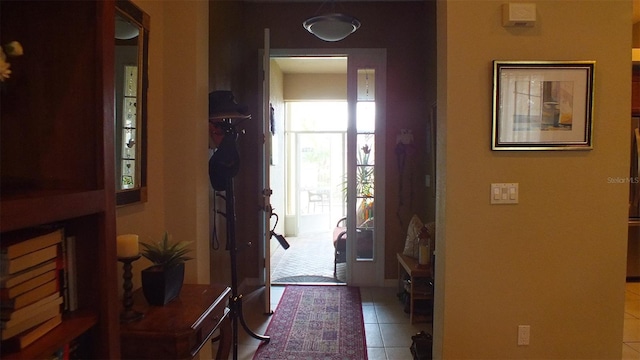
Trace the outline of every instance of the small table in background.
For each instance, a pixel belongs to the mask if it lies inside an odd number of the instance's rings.
[[[411,324],[421,321],[429,321],[431,319],[418,313],[415,302],[418,300],[433,300],[432,274],[431,267],[422,267],[418,265],[418,260],[397,252],[398,268],[398,286],[400,291],[407,290],[409,297],[409,315]],[[405,289],[403,282],[404,274],[408,276],[410,283],[409,288]]]
[[[144,317],[138,321],[120,324],[121,354],[123,359],[191,359],[208,343],[216,330],[220,330],[218,351],[215,359],[228,359],[231,343],[231,326],[228,303],[232,291],[229,287],[221,285],[206,285],[184,284],[178,297],[170,303],[163,306],[151,306],[147,304],[141,288],[134,292],[134,309],[144,313]]]

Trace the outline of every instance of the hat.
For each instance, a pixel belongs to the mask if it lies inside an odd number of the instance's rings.
[[[209,93],[209,120],[220,119],[243,118],[249,118],[251,114],[248,114],[248,106],[235,103],[232,91],[218,90]]]

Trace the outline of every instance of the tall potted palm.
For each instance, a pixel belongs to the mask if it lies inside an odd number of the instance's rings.
[[[366,144],[361,148],[360,148],[357,154],[357,164],[355,180],[356,184],[356,192],[357,196],[366,199],[372,198],[374,194],[374,168],[369,163],[370,154],[372,149]],[[348,182],[348,178],[346,174],[341,184],[341,189],[346,203]]]
[[[169,242],[169,233],[165,232],[162,241],[153,244],[141,243],[143,248],[142,255],[154,264],[142,271],[142,286],[144,295],[149,304],[162,306],[170,302],[178,296],[182,287],[184,280],[184,270],[185,262],[192,259],[192,258],[185,255],[192,250],[187,247],[191,242],[183,241],[172,243]]]
[[[359,200],[357,204],[357,226],[361,226],[365,222],[371,219],[373,215],[374,179],[374,169],[369,162],[372,149],[366,144],[360,148],[357,154],[357,166],[355,175],[356,191],[356,196]],[[344,179],[341,185],[345,203],[347,200],[348,177],[345,175]]]

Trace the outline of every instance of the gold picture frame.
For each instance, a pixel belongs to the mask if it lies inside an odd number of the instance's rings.
[[[589,150],[593,148],[592,139],[593,87],[594,83],[595,61],[503,61],[495,60],[493,64],[493,107],[492,150]]]

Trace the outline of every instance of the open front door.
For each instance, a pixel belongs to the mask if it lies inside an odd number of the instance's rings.
[[[264,50],[262,58],[262,79],[263,83],[262,90],[262,132],[263,136],[262,157],[261,196],[261,209],[260,213],[261,221],[262,244],[261,248],[263,252],[261,255],[264,260],[264,270],[263,268],[265,290],[264,291],[264,310],[265,314],[270,314],[274,311],[271,308],[271,271],[270,256],[271,222],[272,208],[270,199],[272,191],[270,187],[270,167],[272,134],[271,133],[270,84],[270,34],[269,29],[264,29]]]

